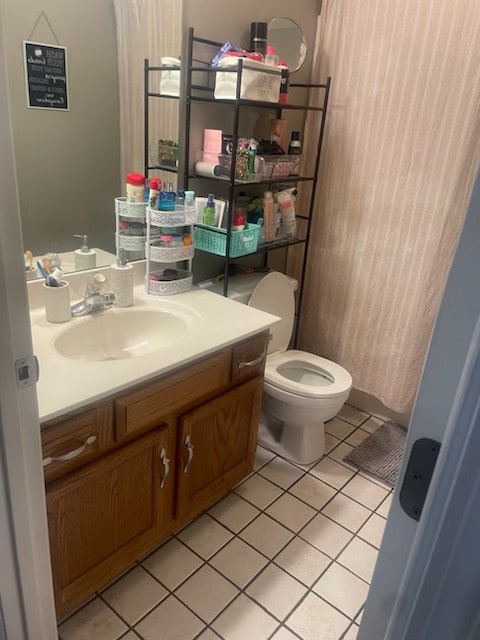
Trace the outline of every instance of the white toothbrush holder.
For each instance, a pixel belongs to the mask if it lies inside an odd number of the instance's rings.
[[[57,323],[61,323],[69,321],[71,317],[70,292],[70,286],[68,282],[64,281],[60,281],[61,285],[57,287],[48,286],[43,284],[44,289],[46,318],[48,322]]]
[[[115,300],[114,305],[120,307],[127,307],[133,305],[133,294],[134,274],[133,265],[129,264],[120,266],[112,263],[111,268],[111,286],[112,290],[115,295]]]

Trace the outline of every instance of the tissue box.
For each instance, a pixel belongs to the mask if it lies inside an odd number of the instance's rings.
[[[276,66],[263,63],[248,59],[243,59],[240,98],[250,100],[278,103],[281,78],[281,70]],[[225,72],[219,71],[216,75],[214,98],[219,99],[235,99],[236,95],[238,72],[239,58],[227,56],[221,59],[217,67],[220,70],[225,68]]]

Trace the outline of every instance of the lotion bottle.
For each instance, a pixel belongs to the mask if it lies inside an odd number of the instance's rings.
[[[81,239],[82,243],[80,249],[74,250],[74,258],[75,270],[83,270],[96,268],[96,252],[88,247],[88,239],[87,235],[74,235],[73,237]]]

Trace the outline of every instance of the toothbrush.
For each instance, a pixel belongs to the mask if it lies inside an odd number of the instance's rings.
[[[43,266],[47,273],[48,274],[52,273],[52,269],[50,261],[46,256],[43,256],[41,259]]]
[[[39,260],[37,260],[37,267],[44,279],[47,280],[48,276],[48,274]]]

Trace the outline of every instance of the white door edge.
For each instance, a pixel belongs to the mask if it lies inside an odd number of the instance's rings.
[[[6,636],[8,640],[54,640],[57,635],[51,573],[38,411],[35,386],[29,386],[19,389],[16,384],[15,361],[33,355],[23,258],[22,240],[13,153],[11,123],[9,110],[2,23],[0,19],[0,228],[0,307],[1,313],[0,352],[0,476],[2,483],[0,499],[1,530],[9,530],[0,539],[0,567],[6,571],[0,573],[0,592]]]

